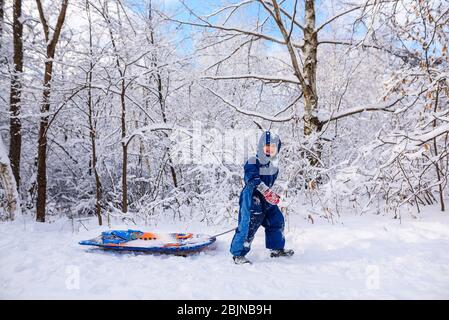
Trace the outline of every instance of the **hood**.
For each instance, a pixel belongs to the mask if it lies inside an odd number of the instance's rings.
[[[259,160],[261,164],[266,164],[270,162],[271,161],[276,159],[279,153],[281,146],[281,141],[278,135],[269,131],[267,131],[263,133],[259,139],[257,150],[257,157]],[[264,145],[267,144],[271,144],[269,143],[273,143],[277,145],[277,151],[276,155],[271,157],[266,155],[263,150]]]

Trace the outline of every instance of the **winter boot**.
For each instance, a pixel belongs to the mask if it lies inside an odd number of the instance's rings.
[[[237,264],[251,264],[251,260],[250,262],[245,256],[233,256],[234,263]]]
[[[284,250],[286,249],[282,249],[278,250],[271,250],[270,257],[281,257],[292,256],[294,253],[294,251],[290,249]]]

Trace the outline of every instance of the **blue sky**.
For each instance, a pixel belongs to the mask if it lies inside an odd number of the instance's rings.
[[[267,14],[265,10],[258,2],[252,4],[248,4],[239,9],[238,13],[228,24],[228,26],[238,26],[244,29],[249,29],[255,24],[253,23],[259,16],[259,21],[263,21]],[[199,22],[182,4],[179,0],[151,0],[153,6],[166,13],[177,20],[195,22]],[[238,3],[243,0],[183,0],[196,14],[203,16],[213,13],[221,7],[234,3]],[[326,20],[332,1],[316,0],[317,25]],[[184,49],[188,51],[192,48],[189,36],[192,32],[197,32],[198,28],[186,26],[178,29],[179,38],[183,39]],[[264,33],[274,36],[280,39],[283,38],[274,24],[271,20],[264,29]],[[146,5],[150,0],[126,0],[137,10],[145,10]],[[304,0],[299,0],[297,8],[297,20],[302,21],[304,14]],[[292,13],[295,0],[285,0],[283,7]],[[210,20],[212,23],[222,19],[224,15],[220,15]],[[244,21],[248,21],[248,26],[245,25]],[[335,12],[339,12],[338,8],[335,8]]]

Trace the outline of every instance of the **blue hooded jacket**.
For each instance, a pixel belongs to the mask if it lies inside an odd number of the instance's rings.
[[[281,147],[281,141],[278,135],[270,132],[271,131],[266,131],[260,138],[258,144],[256,156],[250,157],[244,166],[244,176],[245,188],[255,189],[262,181],[267,186],[271,188],[277,178],[279,170],[276,164],[278,155]],[[272,143],[277,144],[277,152],[275,156],[268,156],[263,152],[264,145]]]

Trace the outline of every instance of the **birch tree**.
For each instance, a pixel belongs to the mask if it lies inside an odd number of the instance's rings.
[[[392,106],[380,106],[372,108],[362,106],[349,112],[339,114],[338,118],[332,117],[328,119],[320,117],[319,98],[317,86],[317,55],[319,47],[327,44],[340,45],[355,45],[354,41],[348,40],[330,41],[324,37],[320,41],[319,36],[325,33],[325,29],[348,15],[359,13],[358,19],[362,20],[371,14],[376,6],[385,1],[371,1],[361,4],[349,5],[317,26],[316,19],[316,1],[312,0],[294,1],[292,7],[290,2],[274,0],[249,0],[236,3],[230,3],[205,16],[201,16],[189,7],[186,2],[182,2],[196,21],[186,21],[168,17],[167,19],[186,25],[202,28],[217,30],[223,39],[231,39],[238,38],[243,39],[239,47],[224,59],[230,59],[238,51],[250,46],[255,42],[261,41],[283,46],[288,53],[290,70],[293,77],[248,74],[207,76],[207,78],[215,80],[244,79],[255,79],[269,83],[280,84],[297,83],[303,104],[300,111],[298,101],[286,107],[293,109],[295,116],[286,119],[278,118],[267,115],[261,117],[272,122],[279,122],[298,121],[301,115],[303,122],[303,133],[314,141],[314,147],[307,155],[312,166],[318,165],[321,156],[322,142],[318,137],[325,123],[367,111],[373,111],[386,110]],[[233,18],[239,14],[245,7],[259,5],[264,11],[266,15],[254,25],[242,27],[232,24]],[[274,22],[277,30],[273,32],[264,31],[270,22]],[[364,47],[374,48],[374,46],[358,43]],[[212,22],[219,19],[224,22],[220,24]],[[236,111],[242,112],[243,110],[236,109]],[[277,37],[278,32],[282,38]]]

